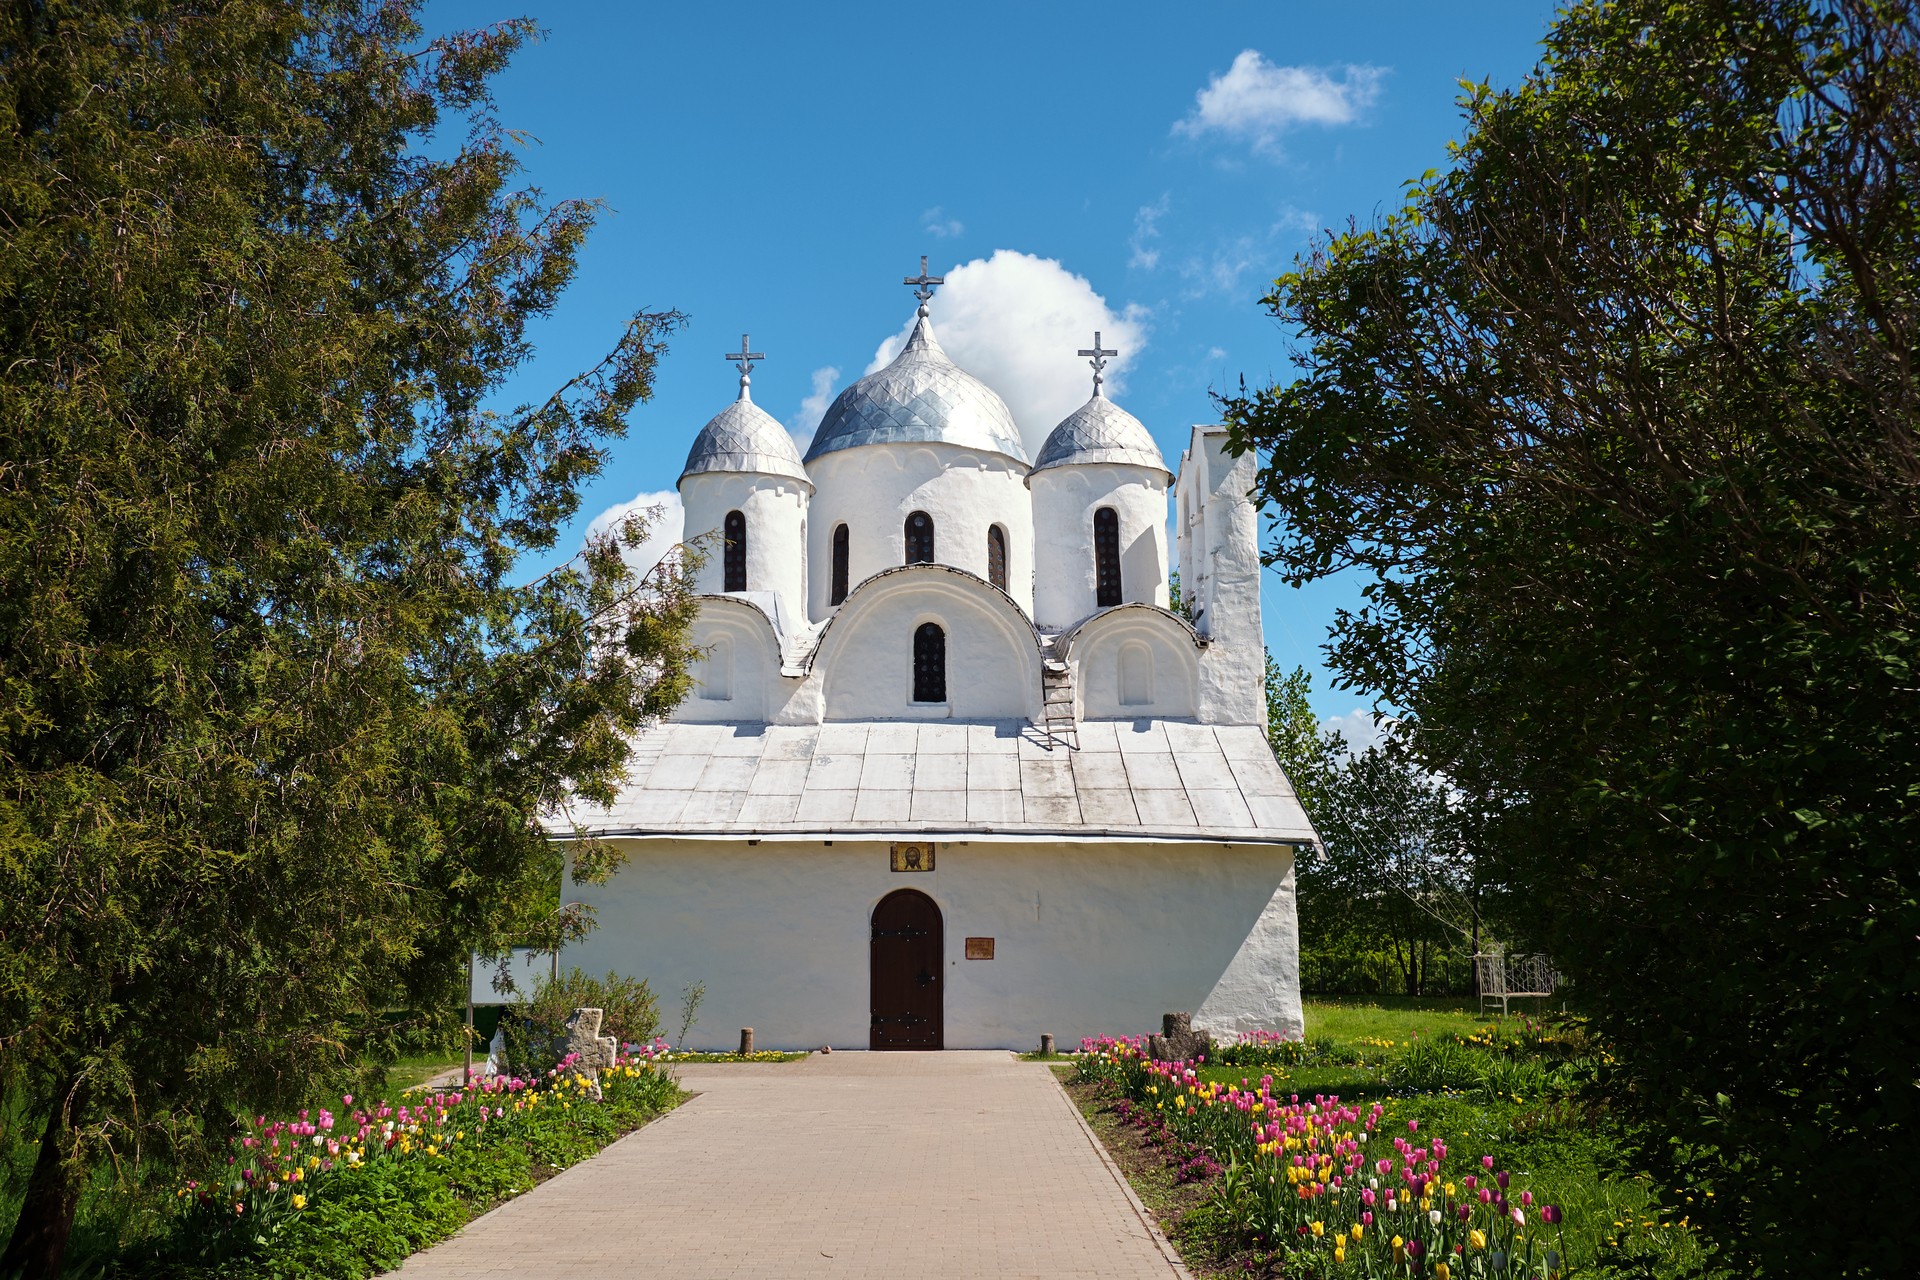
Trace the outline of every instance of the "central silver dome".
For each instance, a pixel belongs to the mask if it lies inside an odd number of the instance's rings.
[[[808,462],[835,450],[880,443],[943,443],[1000,454],[1026,465],[1030,462],[1012,415],[1001,398],[979,380],[953,364],[938,344],[925,317],[921,316],[903,350],[887,367],[860,379],[843,391],[828,409],[805,457]]]

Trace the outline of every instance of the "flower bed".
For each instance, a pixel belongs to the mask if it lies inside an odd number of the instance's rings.
[[[381,1102],[357,1107],[351,1094],[342,1097],[339,1111],[312,1108],[286,1120],[256,1116],[236,1140],[219,1177],[188,1180],[176,1192],[184,1210],[170,1233],[168,1271],[221,1275],[262,1274],[357,1279],[397,1265],[410,1253],[447,1236],[477,1213],[528,1188],[679,1102],[680,1089],[647,1055],[623,1055],[600,1076],[599,1094],[568,1058],[541,1078],[477,1080],[472,1087],[428,1094],[411,1104]]]
[[[1408,1121],[1407,1135],[1388,1138],[1380,1131],[1384,1107],[1347,1104],[1333,1097],[1278,1096],[1269,1076],[1254,1086],[1201,1079],[1200,1064],[1148,1060],[1139,1039],[1104,1037],[1083,1041],[1079,1079],[1109,1084],[1183,1146],[1183,1176],[1208,1177],[1201,1158],[1220,1166],[1217,1203],[1240,1233],[1281,1247],[1309,1267],[1368,1276],[1431,1276],[1435,1280],[1526,1276],[1552,1280],[1569,1273],[1559,1208],[1535,1202],[1490,1155],[1475,1168],[1453,1168],[1446,1142],[1421,1140],[1418,1121]]]

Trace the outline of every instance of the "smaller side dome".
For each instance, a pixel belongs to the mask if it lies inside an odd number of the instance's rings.
[[[751,401],[744,379],[739,398],[711,420],[699,432],[692,445],[680,480],[697,473],[718,472],[756,473],[787,477],[800,481],[811,492],[812,486],[791,436],[781,423]]]
[[[1104,463],[1146,466],[1170,475],[1153,438],[1141,422],[1097,391],[1088,402],[1057,425],[1049,434],[1034,465],[1034,471],[1067,465]]]

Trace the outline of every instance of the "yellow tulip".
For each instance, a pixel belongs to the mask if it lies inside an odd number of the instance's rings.
[[[1315,1221],[1309,1224],[1310,1230],[1313,1236],[1320,1237],[1324,1235],[1325,1228],[1323,1221]]]
[[[307,1198],[301,1194],[294,1194],[291,1199],[292,1207],[296,1210],[303,1210],[307,1203]]]
[[[1476,1250],[1482,1250],[1486,1248],[1487,1240],[1484,1232],[1477,1228],[1469,1232],[1468,1241],[1472,1248]]]

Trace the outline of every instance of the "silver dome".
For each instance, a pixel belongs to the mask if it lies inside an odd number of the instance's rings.
[[[790,433],[779,422],[752,402],[743,381],[739,399],[709,421],[696,436],[680,478],[707,472],[743,472],[792,477],[812,487]]]
[[[1141,422],[1096,391],[1092,398],[1054,428],[1047,438],[1034,465],[1035,470],[1074,464],[1125,464],[1149,467],[1170,475],[1154,440]]]
[[[1012,415],[1001,398],[979,380],[953,364],[938,344],[925,317],[921,316],[903,350],[888,367],[862,378],[844,390],[829,407],[805,457],[809,462],[831,451],[878,443],[945,443],[1004,455],[1026,465],[1030,461]]]

